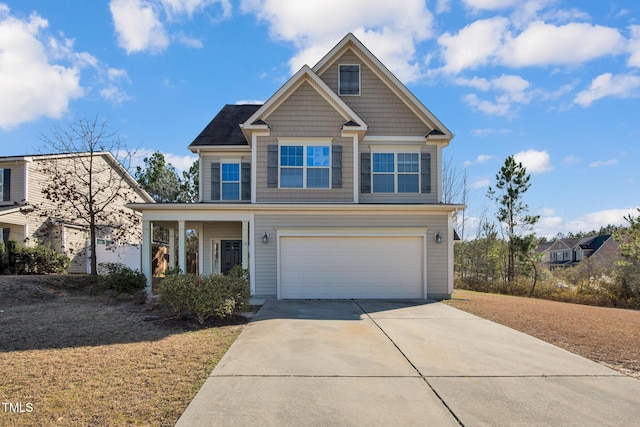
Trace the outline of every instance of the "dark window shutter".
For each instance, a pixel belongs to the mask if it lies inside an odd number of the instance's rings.
[[[211,164],[211,200],[220,200],[221,196],[221,184],[220,186],[221,179],[220,175],[221,169],[220,163],[216,162]]]
[[[270,188],[278,188],[278,145],[268,145],[267,173],[267,186]]]
[[[11,185],[11,169],[4,169],[3,172],[3,189],[2,200],[5,201],[10,201],[11,199],[10,189]]]
[[[371,153],[361,153],[360,160],[360,189],[361,193],[371,193]]]
[[[331,147],[332,165],[332,188],[342,188],[342,145],[334,145]]]
[[[431,193],[431,153],[421,153],[421,193]]]
[[[9,240],[10,236],[10,229],[8,228],[3,228],[2,231],[2,241],[5,245]]]
[[[251,200],[251,163],[241,163],[241,200]]]

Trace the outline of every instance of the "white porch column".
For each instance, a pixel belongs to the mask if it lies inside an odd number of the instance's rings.
[[[176,267],[175,252],[175,228],[170,228],[168,229],[169,233],[169,252],[168,250],[169,258],[169,268],[173,269]]]
[[[182,273],[186,273],[186,249],[185,220],[179,220],[178,223],[178,266]]]
[[[142,220],[142,236],[141,259],[141,269],[147,280],[146,290],[147,296],[151,296],[152,292],[152,262],[151,258],[152,252],[152,243],[151,222],[147,220]]]
[[[249,263],[248,264],[249,246],[249,221],[242,221],[242,267],[244,270],[248,269]]]

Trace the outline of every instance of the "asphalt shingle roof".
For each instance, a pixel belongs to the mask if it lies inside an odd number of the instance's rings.
[[[253,104],[237,105],[226,104],[218,113],[190,145],[190,147],[205,146],[211,146],[248,145],[239,125],[251,117],[261,106]]]

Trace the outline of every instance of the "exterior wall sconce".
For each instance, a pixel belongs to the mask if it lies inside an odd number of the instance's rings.
[[[269,238],[267,231],[266,233],[265,231],[262,237],[262,243],[264,244],[268,244]]]
[[[436,243],[440,244],[441,242],[442,244],[442,237],[440,233],[441,232],[437,232],[435,235],[435,239]]]

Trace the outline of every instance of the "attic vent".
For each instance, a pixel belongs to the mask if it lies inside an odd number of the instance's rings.
[[[426,136],[440,136],[445,135],[443,132],[438,129],[435,129],[435,128],[429,132]]]
[[[343,128],[346,127],[358,127],[361,125],[351,120],[343,124]]]
[[[360,65],[339,65],[339,95],[356,95],[354,96],[360,95]]]

